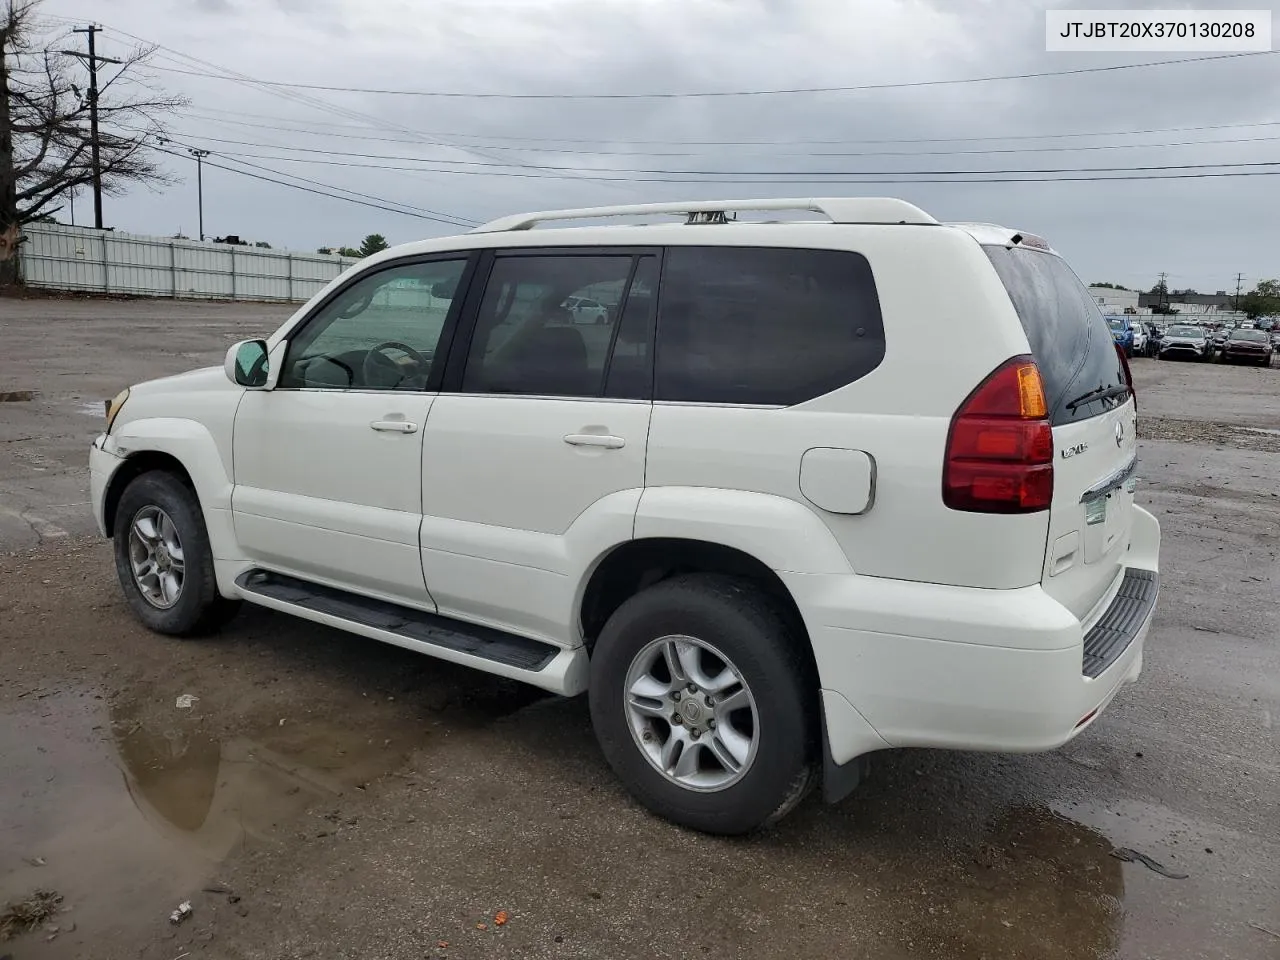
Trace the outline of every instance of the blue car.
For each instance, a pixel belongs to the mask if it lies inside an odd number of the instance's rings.
[[[1111,331],[1114,342],[1122,349],[1126,357],[1132,357],[1134,353],[1135,332],[1132,322],[1126,316],[1114,316],[1106,318]]]

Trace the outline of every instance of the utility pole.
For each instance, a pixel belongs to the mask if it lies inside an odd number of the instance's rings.
[[[1168,291],[1166,279],[1168,273],[1160,272],[1157,287],[1159,291],[1160,301],[1160,306],[1167,309],[1168,303]]]
[[[202,159],[210,154],[207,149],[188,148],[188,152],[197,160],[197,167],[198,205],[199,228],[199,238],[202,243],[205,239],[203,224],[202,174]]]
[[[1236,291],[1235,298],[1232,305],[1233,311],[1238,310],[1239,306],[1239,301],[1241,294],[1241,290],[1243,278],[1242,273],[1238,273],[1236,280]]]
[[[92,179],[94,202],[95,228],[103,229],[101,171],[98,104],[97,67],[99,63],[119,64],[123,61],[97,55],[95,51],[95,36],[102,28],[93,24],[83,28],[74,28],[73,33],[83,33],[87,35],[87,54],[74,51],[62,51],[67,54],[82,59],[87,63],[90,79],[87,99],[90,115],[90,127]]]

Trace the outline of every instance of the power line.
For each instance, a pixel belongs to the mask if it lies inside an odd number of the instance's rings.
[[[768,156],[843,157],[908,157],[1070,152],[1127,149],[1163,149],[1191,146],[1206,146],[1278,141],[1280,136],[1267,136],[1216,140],[1200,140],[1153,143],[1013,148],[943,151],[807,151],[798,153],[770,152]],[[307,152],[372,159],[407,160],[428,160],[423,158],[353,152],[283,144],[269,144],[188,133],[183,135],[213,142],[236,145],[266,147],[294,152]],[[680,157],[707,156],[706,152],[601,151],[568,149],[500,147],[491,149],[520,150],[532,149],[538,151],[583,156],[637,156]],[[441,146],[454,149],[453,145],[429,141],[416,141],[421,145]],[[566,168],[542,165],[541,169],[555,170]],[[430,162],[456,163],[461,161],[431,160]],[[388,142],[411,143],[415,141],[392,140]],[[374,140],[382,138],[356,138]]]
[[[1155,180],[1280,174],[1280,170],[1250,171],[1226,170],[1222,168],[1280,167],[1280,161],[1232,164],[1207,164],[1085,168],[1037,168],[1001,170],[934,171],[764,172],[705,171],[695,176],[672,170],[671,175],[600,178],[622,183],[789,184],[867,184],[1067,182],[1113,180]],[[239,157],[352,168],[444,174],[459,176],[493,176],[561,180],[574,178],[552,173],[475,170],[447,170],[256,154],[218,153],[221,157],[244,163]],[[1140,174],[1135,176],[1091,176],[1095,173]],[[1203,173],[1170,173],[1184,170],[1211,171]],[[1054,174],[1048,177],[1022,175],[1042,173]],[[1091,174],[1086,176],[1063,176],[1075,173]],[[960,179],[956,177],[980,177],[984,179]]]
[[[475,221],[458,218],[448,219],[444,217],[391,206],[397,201],[374,201],[358,199],[362,194],[346,196],[270,177],[214,162],[206,157],[201,162],[205,165],[251,178],[319,195],[385,211],[443,223],[450,226],[469,227],[477,225]],[[217,154],[220,159],[264,170],[297,180],[345,193],[355,193],[332,185],[285,173]],[[176,157],[182,157],[183,153],[158,146],[149,146],[150,149]]]
[[[141,43],[151,43],[157,50],[166,51],[162,56],[178,62],[191,62],[219,72],[219,78],[256,88],[264,92],[329,113],[378,125],[386,123],[380,118],[348,108],[338,106],[316,97],[285,89],[275,89],[249,76],[153,42],[113,27],[113,31]],[[477,148],[464,145],[453,145],[456,149],[492,160],[501,159],[490,155]],[[403,132],[416,135],[418,131],[398,124],[395,128]],[[539,169],[535,164],[521,163],[522,168]],[[588,177],[578,179],[594,179]]]
[[[897,177],[938,176],[958,177],[963,176],[1085,173],[1136,173],[1280,166],[1280,161],[1251,161],[1208,164],[1178,164],[1095,167],[1011,168],[967,170],[739,170],[716,170],[649,168],[589,168],[596,173],[651,174],[678,177],[722,177],[738,179],[746,177],[815,178],[806,182],[819,182],[827,179],[854,176],[893,176]],[[390,166],[273,155],[229,152],[218,154],[229,157],[241,156],[261,159],[374,169],[403,170],[438,173],[479,173],[479,171]],[[384,157],[394,160],[454,167],[497,168],[502,176],[513,175],[505,171],[509,164],[400,157]],[[539,169],[560,173],[577,172],[586,169],[578,167],[546,166]],[[632,180],[629,176],[615,179]]]
[[[1135,136],[1154,134],[1181,133],[1280,126],[1278,120],[1207,125],[1042,134],[1013,134],[949,137],[860,139],[855,138],[819,139],[795,138],[763,140],[729,140],[645,139],[538,137],[452,132],[421,132],[422,137],[464,137],[517,142],[501,146],[486,144],[484,149],[535,150],[517,144],[530,143],[547,143],[711,146],[837,145],[925,144]],[[372,129],[389,130],[395,127],[383,124],[372,128],[367,124],[353,125],[336,125],[326,120],[309,120],[201,107],[197,111],[187,110],[188,114],[215,122],[323,136],[344,136],[332,132],[335,126],[349,130]],[[210,115],[223,114],[230,118],[250,117],[274,121],[269,124],[252,123],[237,119],[221,119]],[[317,130],[281,128],[280,123],[312,124],[322,128]],[[380,140],[376,137],[356,137],[360,139]],[[385,142],[424,142],[389,140]],[[547,147],[549,152],[561,152]]]
[[[842,93],[915,88],[1074,76],[1270,55],[1280,51],[1267,50],[1221,54],[1203,57],[1184,58],[1052,71],[888,83],[745,90],[626,93],[500,93],[414,90],[344,86],[287,81],[255,80],[257,84],[285,89],[455,99],[545,100],[637,100],[781,96],[824,93]],[[209,78],[230,79],[219,74],[152,64],[151,69]]]

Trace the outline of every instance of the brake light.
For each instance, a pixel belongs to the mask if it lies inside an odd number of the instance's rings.
[[[1128,359],[1123,349],[1117,345],[1116,347],[1125,378],[1126,384],[1128,386],[1130,395],[1134,399],[1135,413],[1137,408],[1136,397],[1136,391]]]
[[[952,418],[947,443],[943,477],[943,501],[949,508],[963,511],[991,513],[1030,513],[1049,508],[1053,490],[1053,440],[1042,379],[1032,356],[1020,356],[1010,359],[990,374],[965,400]]]

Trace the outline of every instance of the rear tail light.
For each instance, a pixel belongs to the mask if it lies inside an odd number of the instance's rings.
[[[1136,391],[1128,359],[1124,351],[1117,346],[1117,351],[1125,379],[1126,385],[1128,386],[1130,394],[1134,401],[1135,410],[1136,412]]]
[[[1016,514],[1046,510],[1050,505],[1053,489],[1053,439],[1042,380],[1032,356],[1017,356],[998,367],[969,395],[954,415],[949,430],[943,476],[943,502],[952,509],[973,512]]]

